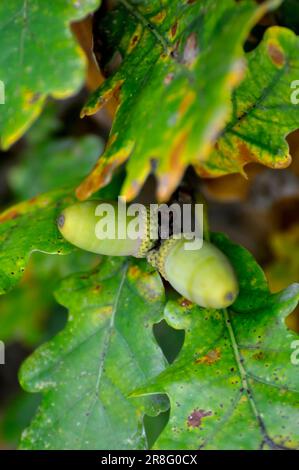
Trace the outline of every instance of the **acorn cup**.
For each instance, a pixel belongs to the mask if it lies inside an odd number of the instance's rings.
[[[59,230],[65,239],[75,246],[84,250],[99,254],[111,256],[133,256],[139,258],[145,257],[148,252],[154,245],[155,241],[150,239],[150,213],[149,208],[145,210],[140,219],[142,228],[140,235],[136,234],[136,238],[128,237],[128,228],[130,223],[137,219],[135,216],[128,215],[126,209],[120,221],[118,219],[118,205],[115,201],[110,202],[95,200],[92,201],[80,202],[66,208],[57,219],[57,223]],[[107,213],[103,213],[104,205],[107,209]],[[98,209],[99,207],[103,207],[99,213]],[[118,237],[120,232],[123,237]]]
[[[237,278],[231,265],[227,257],[215,246],[209,242],[204,240],[201,248],[189,250],[185,248],[186,242],[191,242],[183,237],[179,239],[173,238],[163,241],[159,250],[153,250],[148,254],[147,258],[150,264],[157,268],[161,274],[171,285],[176,291],[190,301],[197,304],[202,307],[220,309],[230,306],[236,299],[239,291]]]

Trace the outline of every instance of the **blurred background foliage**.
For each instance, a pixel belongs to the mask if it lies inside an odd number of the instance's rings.
[[[0,154],[0,208],[4,209],[15,203],[55,188],[77,184],[89,171],[102,151],[117,103],[113,101],[104,109],[94,116],[80,120],[79,113],[90,91],[95,89],[104,80],[91,53],[92,22],[89,18],[73,24],[72,30],[87,56],[86,84],[76,96],[63,101],[49,100],[41,116],[27,134],[8,150]],[[271,289],[278,291],[299,280],[299,130],[288,137],[293,163],[288,169],[279,171],[252,164],[247,167],[247,179],[240,175],[231,175],[213,180],[196,180],[207,203],[211,230],[222,231],[251,251],[266,271]],[[0,367],[0,448],[13,448],[17,446],[21,431],[27,426],[39,403],[39,395],[22,392],[17,379],[18,369],[23,360],[40,344],[50,338],[64,326],[67,311],[57,303],[52,294],[59,280],[72,273],[88,270],[97,265],[98,256],[78,250],[67,256],[50,256],[40,253],[34,253],[21,283],[10,293],[0,298],[0,338],[6,344],[6,365]],[[289,27],[299,34],[299,5],[297,0],[286,0],[280,10],[267,16],[254,28],[245,48],[250,51],[258,44],[266,27],[279,23]],[[184,341],[183,332],[172,330],[164,321],[155,326],[155,335],[170,363],[174,360]],[[156,418],[145,417],[145,421],[149,442],[153,442],[167,421],[167,412]],[[123,178],[122,169],[102,194],[105,198],[116,197]],[[141,201],[152,201],[154,180],[150,177],[139,197]],[[292,329],[299,331],[299,312],[295,311],[286,321]]]

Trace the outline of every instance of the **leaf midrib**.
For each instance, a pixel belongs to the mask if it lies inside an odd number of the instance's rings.
[[[122,269],[122,275],[116,295],[110,320],[109,326],[107,329],[106,335],[103,347],[100,355],[99,362],[98,377],[95,386],[95,394],[94,399],[91,404],[86,414],[87,416],[85,424],[79,440],[80,449],[82,449],[82,444],[84,441],[83,437],[85,433],[92,411],[98,399],[99,392],[100,388],[102,375],[103,375],[105,358],[107,354],[110,344],[114,327],[115,317],[118,307],[120,297],[124,283],[126,278],[128,267],[128,262],[126,262]]]
[[[119,1],[137,20],[148,30],[152,33],[163,48],[166,54],[170,56],[172,51],[171,47],[165,39],[159,32],[155,27],[154,24],[147,20],[137,9],[132,6],[129,0],[119,0]]]
[[[280,445],[273,441],[270,437],[268,433],[265,425],[259,412],[256,404],[253,398],[252,391],[247,379],[248,375],[249,375],[243,365],[244,360],[241,356],[236,338],[234,332],[228,310],[223,310],[225,323],[231,340],[231,343],[241,378],[243,388],[247,391],[247,395],[252,412],[256,420],[261,433],[262,439],[262,444],[266,443],[273,449],[288,450],[292,450],[288,448]]]

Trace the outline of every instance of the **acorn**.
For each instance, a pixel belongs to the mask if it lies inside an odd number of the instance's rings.
[[[207,308],[223,309],[229,306],[236,300],[239,291],[237,278],[229,260],[218,248],[208,241],[203,241],[201,248],[194,249],[190,250],[185,248],[187,239],[183,237],[179,239],[173,238],[163,241],[159,250],[153,250],[148,254],[147,259],[153,266],[157,268],[163,277],[171,284],[174,289],[188,300],[202,307]]]
[[[140,236],[136,235],[136,238],[128,237],[127,230],[130,223],[135,217],[127,214],[126,210],[123,217],[119,222],[118,217],[118,204],[113,201],[111,202],[95,200],[91,201],[79,202],[64,209],[57,219],[57,223],[59,230],[65,239],[78,248],[98,254],[113,256],[133,256],[139,258],[145,257],[149,250],[153,247],[154,243],[150,238],[150,210],[147,208],[141,217],[142,227],[142,232]],[[98,211],[99,206],[103,208],[106,206],[108,211],[104,214],[102,209]],[[110,232],[110,236],[106,237],[108,232]],[[124,234],[119,237],[119,233]]]

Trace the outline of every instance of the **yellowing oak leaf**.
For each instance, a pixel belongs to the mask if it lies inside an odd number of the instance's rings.
[[[268,9],[280,3],[275,0],[258,5],[250,0],[237,3],[232,0],[223,0],[217,3],[213,0],[189,1],[169,0],[162,3],[158,0],[141,2],[120,0],[112,10],[103,18],[98,26],[98,32],[105,40],[103,65],[118,51],[123,58],[119,68],[90,98],[82,113],[83,116],[93,114],[117,93],[119,100],[119,105],[106,148],[93,171],[76,191],[79,199],[85,199],[99,188],[107,184],[116,168],[127,160],[127,177],[121,193],[130,200],[137,194],[150,172],[154,171],[158,179],[158,200],[166,200],[178,184],[187,166],[206,160],[231,110],[230,94],[243,76],[243,44],[251,28]]]
[[[245,78],[233,95],[233,114],[221,136],[217,141],[215,149],[209,156],[207,161],[197,166],[198,173],[203,176],[214,177],[230,173],[243,172],[243,166],[250,162],[259,162],[269,167],[278,169],[287,167],[291,161],[288,144],[285,138],[290,133],[299,128],[299,106],[291,97],[297,92],[293,85],[299,76],[299,38],[291,31],[285,28],[273,27],[268,29],[261,44],[252,52],[248,54],[248,69]]]

